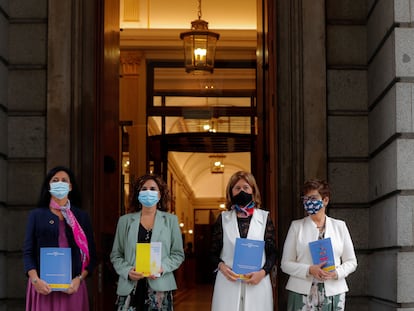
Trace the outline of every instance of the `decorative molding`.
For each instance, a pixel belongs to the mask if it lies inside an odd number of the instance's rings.
[[[178,48],[182,49],[183,43],[179,36],[181,32],[188,30],[186,29],[122,29],[120,36],[120,44],[121,48],[126,49],[130,48],[139,49],[163,48],[170,49]],[[248,49],[248,48],[256,50],[257,42],[257,30],[223,30],[217,29],[216,32],[220,33],[220,40],[217,41],[217,50],[224,49],[238,49],[243,48]]]
[[[122,51],[120,54],[120,74],[123,75],[138,75],[141,62],[143,56],[142,53],[134,51],[135,52],[126,52]]]
[[[139,16],[140,10],[139,5],[139,1],[131,0],[122,0],[123,6],[123,8],[121,18],[121,22],[139,22]]]

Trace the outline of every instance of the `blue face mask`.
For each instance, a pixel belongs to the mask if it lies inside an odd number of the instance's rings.
[[[140,191],[138,197],[138,201],[144,206],[149,208],[155,205],[159,202],[158,191],[150,190],[143,190],[145,191]]]
[[[309,215],[313,215],[317,213],[319,210],[323,208],[323,201],[321,200],[308,200],[303,202],[304,208]]]
[[[69,189],[69,183],[65,182],[53,182],[51,183],[50,184],[50,191],[49,189],[50,194],[58,199],[62,199],[66,197],[68,194],[70,190]]]

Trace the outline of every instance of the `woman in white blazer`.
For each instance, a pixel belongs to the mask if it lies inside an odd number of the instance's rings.
[[[230,178],[226,189],[227,211],[220,214],[213,228],[211,254],[211,259],[217,271],[212,302],[212,311],[248,311],[252,310],[273,311],[273,301],[272,288],[269,273],[275,264],[277,255],[275,239],[275,229],[268,212],[262,209],[260,193],[253,175],[247,172],[239,171]],[[239,275],[233,271],[234,254],[236,238],[243,238],[264,241],[264,248],[260,268],[244,275],[244,279],[239,279]]]
[[[302,219],[292,221],[284,245],[281,266],[282,271],[289,275],[289,279],[285,289],[289,290],[287,311],[312,310],[345,310],[345,294],[348,288],[345,278],[357,268],[357,262],[352,241],[345,222],[326,216],[326,210],[330,196],[330,189],[328,183],[322,180],[311,180],[304,183],[303,191],[303,206],[308,216]],[[325,262],[318,264],[313,264],[309,246],[309,242],[330,237],[334,254],[335,270],[328,272],[323,269]]]

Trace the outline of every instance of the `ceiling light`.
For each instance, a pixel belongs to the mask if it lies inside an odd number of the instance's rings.
[[[190,72],[199,73],[208,72],[212,73],[214,68],[214,63],[216,43],[220,36],[219,34],[208,30],[208,22],[201,19],[201,0],[198,0],[198,19],[191,22],[191,31],[180,33],[180,37],[183,41],[184,45],[184,63],[186,72]]]
[[[224,161],[225,155],[218,154],[216,155],[210,155],[210,169],[211,173],[215,174],[220,173],[224,173]]]

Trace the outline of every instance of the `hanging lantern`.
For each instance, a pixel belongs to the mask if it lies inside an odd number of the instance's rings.
[[[224,173],[224,161],[225,155],[219,154],[214,154],[216,155],[211,155],[209,156],[210,160],[210,172],[213,174],[220,174]]]
[[[214,62],[216,46],[216,43],[220,35],[217,33],[212,32],[208,30],[208,22],[201,19],[201,0],[198,0],[198,19],[191,22],[191,31],[180,33],[180,37],[183,41],[184,45],[184,63],[186,72],[208,72],[212,73],[214,68]]]

